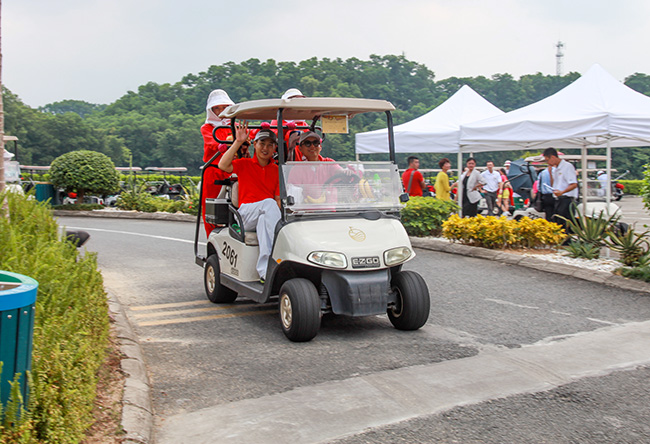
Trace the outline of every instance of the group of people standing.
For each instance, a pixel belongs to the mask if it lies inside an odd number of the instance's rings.
[[[493,161],[488,161],[483,172],[476,171],[476,159],[468,158],[464,170],[457,183],[451,184],[448,174],[452,162],[447,158],[443,158],[438,163],[441,170],[437,175],[434,188],[436,197],[443,200],[450,200],[450,190],[458,186],[460,203],[464,217],[475,217],[478,212],[478,204],[481,197],[485,197],[488,215],[495,215],[507,214],[514,205],[514,191],[508,179],[510,161],[506,161],[504,168],[496,169]],[[559,158],[558,152],[553,148],[548,148],[542,153],[548,165],[541,171],[533,186],[533,198],[536,193],[541,193],[541,199],[546,219],[566,228],[566,219],[570,218],[574,203],[578,196],[577,174],[572,164]],[[409,167],[401,176],[404,186],[410,196],[421,196],[427,190],[423,175],[419,171],[419,159],[415,156],[408,157]]]

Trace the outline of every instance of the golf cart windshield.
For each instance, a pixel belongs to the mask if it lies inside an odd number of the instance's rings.
[[[372,209],[388,211],[399,211],[402,206],[399,198],[402,191],[402,185],[396,165],[388,162],[288,162],[282,166],[287,194],[293,202],[287,205],[287,210],[292,213],[346,211],[355,211]]]

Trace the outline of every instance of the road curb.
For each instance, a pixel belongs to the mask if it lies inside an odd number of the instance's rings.
[[[410,237],[411,242],[413,247],[434,251],[443,252],[496,261],[511,265],[516,265],[551,273],[560,274],[621,289],[646,293],[650,294],[650,283],[627,278],[604,271],[590,270],[577,266],[552,262],[537,258],[524,256],[499,250],[492,250],[484,248],[464,245],[438,239]]]
[[[154,417],[151,396],[151,386],[140,342],[132,327],[120,302],[114,294],[107,292],[110,312],[115,321],[115,330],[119,343],[121,358],[120,367],[125,376],[122,398],[122,406],[121,427],[125,434],[123,444],[148,444],[152,442],[154,426]]]
[[[75,210],[53,210],[54,216],[83,217],[108,218],[146,219],[147,220],[163,220],[189,222],[196,222],[197,217],[186,213],[166,213],[162,212],[150,213],[133,211],[111,210],[73,211]]]

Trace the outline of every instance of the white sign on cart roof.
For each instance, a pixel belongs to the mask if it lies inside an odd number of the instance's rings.
[[[458,152],[459,148],[460,125],[499,115],[505,114],[469,87],[465,85],[443,103],[428,113],[408,122],[394,127],[395,143],[395,151],[399,153],[449,153]],[[356,154],[387,153],[388,135],[387,128],[373,131],[356,134]]]
[[[499,116],[461,126],[461,151],[467,152],[526,149],[542,149],[546,147],[564,148],[605,147],[609,138],[611,147],[636,146],[650,146],[650,97],[633,90],[614,78],[596,63],[583,76],[553,95],[535,103]]]

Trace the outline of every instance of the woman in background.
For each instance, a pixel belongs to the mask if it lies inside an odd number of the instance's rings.
[[[450,199],[450,190],[451,190],[448,172],[451,167],[450,159],[444,158],[438,162],[439,166],[442,170],[436,177],[434,188],[435,188],[435,197],[439,199],[449,201]]]

